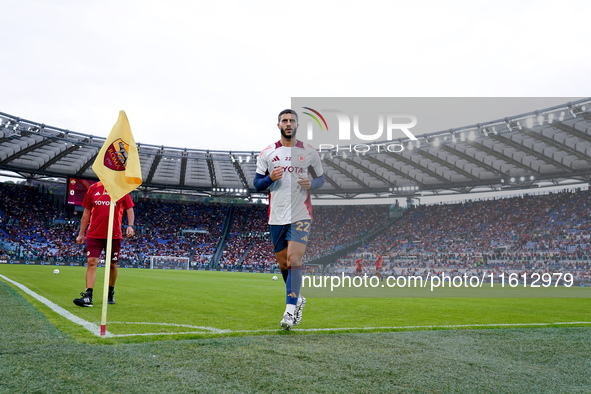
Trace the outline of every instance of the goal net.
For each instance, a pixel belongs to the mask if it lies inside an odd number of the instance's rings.
[[[150,265],[150,269],[176,269],[189,270],[190,261],[189,257],[169,256],[149,256]]]

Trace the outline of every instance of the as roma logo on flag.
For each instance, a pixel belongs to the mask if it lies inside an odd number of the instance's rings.
[[[115,171],[124,171],[127,165],[127,161],[129,154],[129,144],[119,138],[109,146],[106,150],[104,157],[104,163],[105,167]]]

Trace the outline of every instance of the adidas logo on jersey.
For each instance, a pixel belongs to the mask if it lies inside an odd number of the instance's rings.
[[[101,195],[100,192],[96,192],[94,196],[100,196]]]
[[[275,156],[272,160],[272,162],[276,162],[280,161],[279,157],[277,156]]]

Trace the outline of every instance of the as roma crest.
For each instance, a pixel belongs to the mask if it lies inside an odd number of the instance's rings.
[[[129,145],[119,138],[108,147],[105,153],[104,159],[104,163],[105,167],[115,171],[124,171],[126,167],[129,150]]]

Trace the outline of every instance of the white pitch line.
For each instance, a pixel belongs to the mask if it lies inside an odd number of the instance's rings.
[[[115,334],[111,336],[115,338],[120,337],[125,337],[146,336],[150,336],[169,335],[167,336],[176,335],[183,335],[204,334],[212,334],[212,332],[210,331],[190,331],[186,332],[175,332],[161,333],[163,332],[155,333],[142,333],[120,334]]]
[[[480,324],[452,325],[436,325],[414,326],[393,326],[371,327],[353,327],[345,328],[341,327],[333,328],[319,328],[297,329],[292,329],[293,332],[319,332],[342,331],[356,331],[385,330],[424,330],[443,329],[466,328],[524,327],[533,326],[573,325],[591,325],[591,322],[548,322],[544,323],[502,323]],[[207,327],[193,326],[180,324],[166,323],[152,323],[130,322],[116,322],[116,324],[143,324],[167,326],[192,327],[210,330],[211,331],[195,331],[167,333],[151,333],[113,334],[113,337],[148,336],[165,335],[204,334],[245,333],[247,334],[264,333],[275,333],[282,330],[278,329],[244,330],[214,329]]]
[[[27,287],[1,274],[0,273],[0,277],[16,286],[31,296],[47,306],[52,310],[58,314],[73,322],[74,323],[79,325],[86,329],[96,336],[100,336],[100,326],[87,321],[75,315],[44,297],[31,290]],[[113,334],[107,331],[105,337],[112,337]]]
[[[321,332],[338,331],[361,330],[365,331],[374,330],[401,330],[426,329],[463,328],[508,327],[546,326],[559,325],[591,325],[591,322],[557,322],[553,323],[550,322],[546,323],[502,323],[480,324],[452,325],[436,325],[414,326],[393,326],[371,327],[352,327],[346,328],[342,327],[330,328],[319,328],[297,329],[293,329],[290,331],[299,332]],[[263,329],[259,330],[240,330],[230,331],[233,333],[250,333],[273,332],[281,331],[281,329]]]
[[[591,322],[544,322],[542,323],[502,323],[480,324],[444,325],[407,326],[357,327],[349,327],[293,329],[294,332],[317,332],[343,331],[396,330],[421,330],[467,328],[523,327],[536,326],[571,325],[591,325]],[[279,329],[241,330],[218,329],[211,327],[197,326],[184,324],[166,323],[142,322],[109,322],[109,324],[146,325],[169,326],[191,328],[199,329],[200,331],[177,332],[171,333],[146,333],[114,334],[107,331],[105,337],[120,337],[143,336],[170,335],[203,334],[247,333],[262,333],[267,332],[272,333],[282,331]],[[55,312],[76,324],[81,326],[97,336],[100,336],[100,325],[89,322],[73,314],[23,285],[8,278],[0,273],[0,277],[13,284],[34,298],[46,305]]]
[[[110,324],[114,324],[137,325],[146,325],[169,326],[180,327],[200,329],[201,330],[206,330],[199,333],[213,333],[217,334],[228,333],[232,332],[232,330],[226,329],[219,329],[211,327],[199,326],[191,325],[187,324],[165,323],[143,322],[110,322]],[[140,334],[143,335],[157,335],[160,333],[155,333],[153,334]],[[125,336],[134,335],[136,334],[121,334]],[[175,332],[170,334],[176,334]]]

